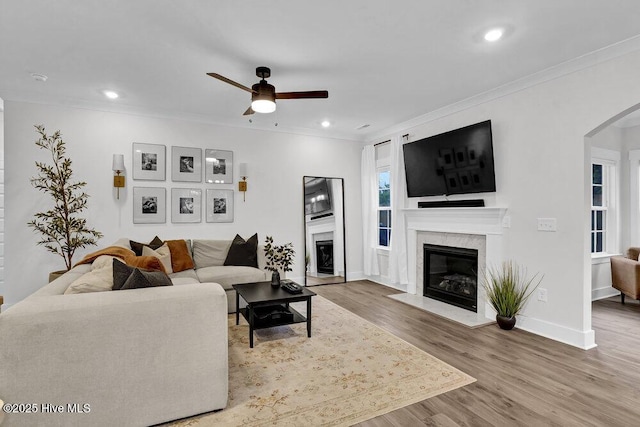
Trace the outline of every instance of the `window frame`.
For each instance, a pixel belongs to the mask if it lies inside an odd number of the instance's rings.
[[[391,173],[390,166],[381,166],[376,169],[376,181],[378,184],[378,195],[381,189],[379,184],[380,182],[380,173],[389,173],[389,191],[390,197],[389,206],[380,206],[380,199],[378,196],[377,202],[377,209],[376,207],[378,221],[376,229],[377,241],[378,242],[377,247],[380,249],[390,250],[391,246],[391,220],[393,213],[391,202]],[[387,227],[383,227],[380,222],[380,212],[385,211],[389,212],[389,219]],[[387,245],[380,244],[380,234],[381,230],[387,230]]]
[[[590,213],[590,235],[591,247],[593,248],[595,244],[595,238],[598,233],[602,233],[602,251],[598,252],[590,251],[592,259],[596,259],[615,255],[619,253],[619,243],[620,239],[619,235],[620,213],[619,199],[620,189],[620,153],[616,151],[596,147],[592,147],[590,167],[590,202],[591,206]],[[593,201],[593,188],[596,186],[602,186],[602,206],[594,206]],[[593,165],[602,165],[602,184],[593,184]],[[596,216],[600,212],[603,218],[601,229],[598,230]]]

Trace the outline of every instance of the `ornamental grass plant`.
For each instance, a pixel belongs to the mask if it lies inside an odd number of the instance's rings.
[[[522,309],[531,295],[539,285],[543,277],[538,273],[528,279],[526,269],[511,261],[506,261],[498,268],[489,268],[485,271],[483,285],[486,292],[486,296],[497,313],[497,315],[509,318],[516,316]]]

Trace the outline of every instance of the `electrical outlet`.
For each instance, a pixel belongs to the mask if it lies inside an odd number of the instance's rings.
[[[547,293],[547,289],[545,288],[538,288],[538,300],[543,302],[547,302],[548,300]]]
[[[508,216],[504,216],[502,220],[502,227],[505,228],[510,228],[511,226],[511,217],[507,215]]]
[[[556,218],[538,218],[537,221],[537,231],[553,232],[557,231],[557,222]]]

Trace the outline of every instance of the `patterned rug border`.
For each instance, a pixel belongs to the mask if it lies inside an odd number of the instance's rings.
[[[363,336],[367,336],[368,349],[385,348],[389,351],[387,359],[375,359],[376,367],[371,373],[381,373],[380,368],[389,364],[390,357],[395,356],[395,366],[403,366],[404,370],[398,370],[392,380],[377,380],[356,391],[348,378],[344,378],[350,388],[344,393],[338,392],[339,388],[319,389],[326,396],[316,403],[306,401],[300,404],[292,403],[278,406],[280,399],[287,399],[294,390],[275,388],[271,394],[257,393],[250,388],[244,389],[232,389],[231,379],[237,371],[230,366],[230,398],[228,407],[218,412],[203,414],[170,423],[172,427],[233,425],[252,426],[297,426],[301,425],[348,426],[371,419],[473,383],[476,379],[370,321],[319,295],[314,298],[314,320],[319,314],[315,307],[326,305],[326,315],[338,310],[346,325],[351,318],[357,321]],[[288,325],[289,333],[283,329],[269,336],[270,329],[257,331],[253,349],[248,350],[248,326],[243,317],[239,326],[235,326],[235,313],[228,316],[230,331],[229,346],[241,344],[240,354],[261,349],[264,353],[253,353],[252,356],[259,357],[263,355],[272,356],[285,344],[287,339],[297,339],[296,343],[308,344],[305,324]],[[336,378],[336,373],[346,376],[343,371],[330,366],[338,354],[322,353],[315,361],[313,353],[309,364],[327,360],[327,377]],[[260,364],[274,367],[274,371],[268,374],[271,379],[282,375],[282,367],[269,364],[269,360],[260,359]],[[264,407],[270,413],[254,414],[245,408]],[[242,338],[232,340],[231,327],[242,327],[244,333],[232,332]],[[248,375],[252,363],[251,357],[235,363],[247,362],[243,372]],[[327,323],[324,331],[334,328],[339,322]],[[420,362],[423,366],[415,371],[408,369],[407,365],[417,366]],[[349,334],[333,333],[335,337],[349,338]],[[242,393],[248,391],[254,394],[242,398]],[[334,397],[326,397],[331,392],[336,393]],[[368,374],[370,369],[363,365]],[[231,402],[237,400],[235,407]]]

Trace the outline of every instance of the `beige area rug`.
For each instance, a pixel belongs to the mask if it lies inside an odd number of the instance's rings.
[[[253,350],[249,348],[248,325],[241,316],[240,326],[235,326],[235,315],[229,316],[229,400],[227,409],[175,422],[171,426],[258,426],[267,425],[290,426],[348,426],[474,382],[473,378],[320,296],[313,299],[312,338],[307,338],[305,323],[256,331]]]

